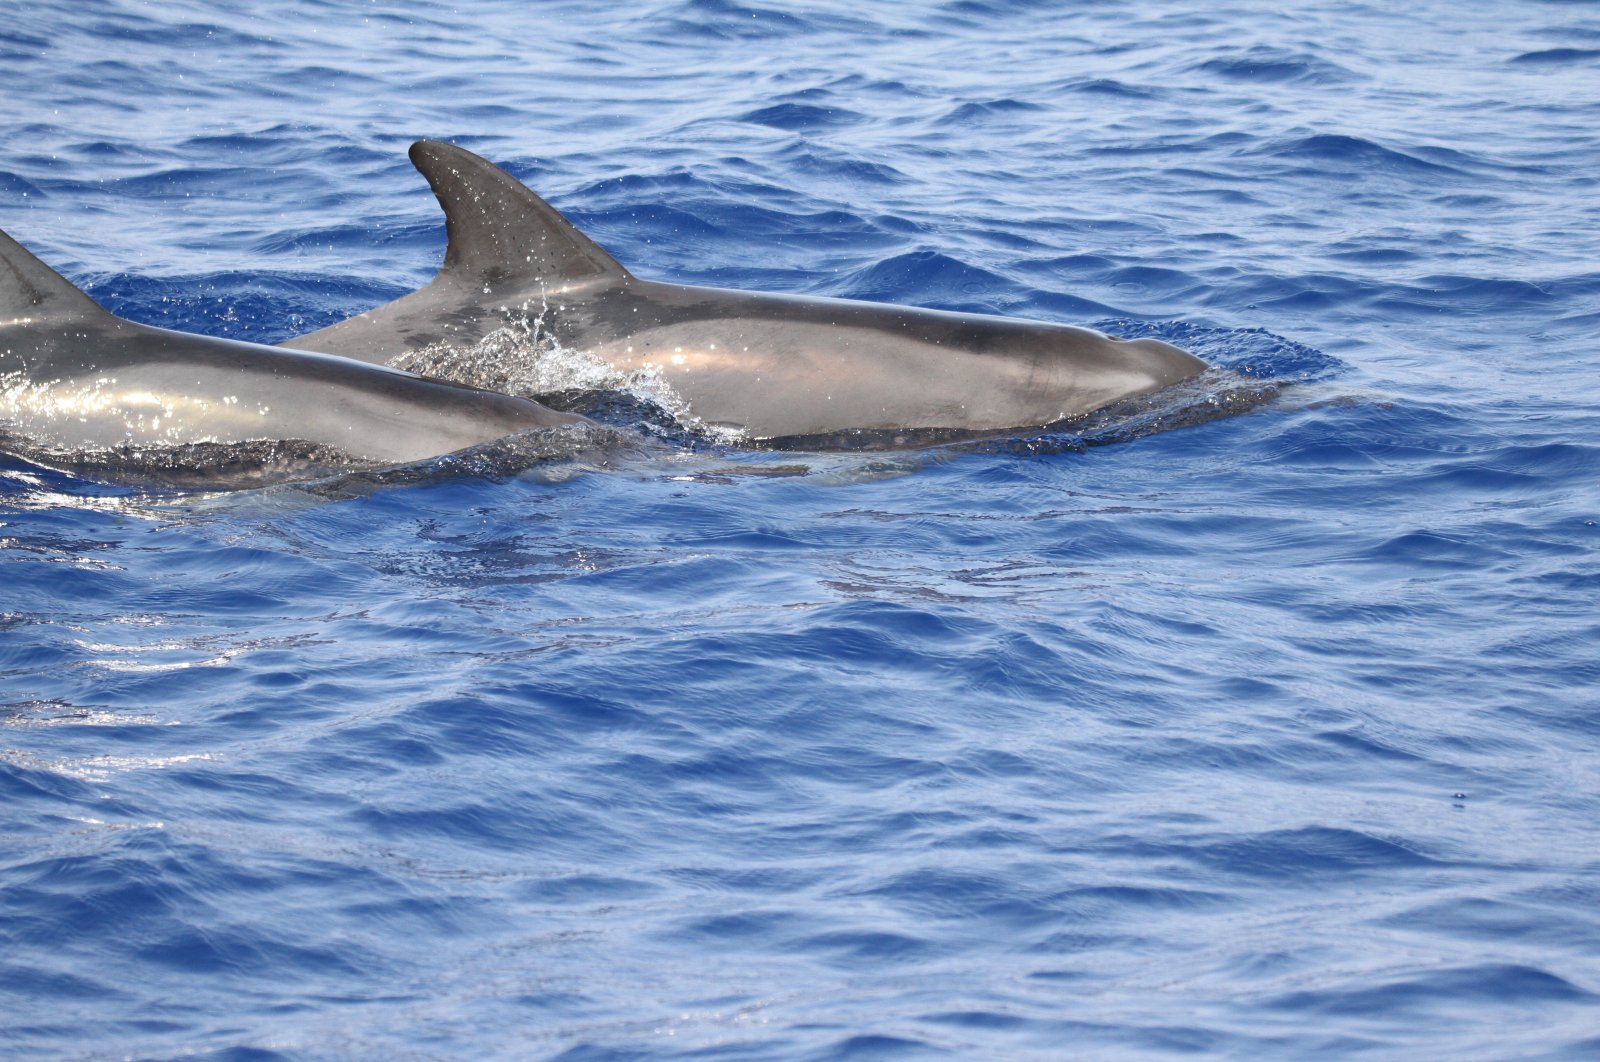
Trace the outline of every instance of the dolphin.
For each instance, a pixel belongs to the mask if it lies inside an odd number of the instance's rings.
[[[407,372],[327,354],[290,351],[266,345],[203,337],[143,325],[117,318],[6,234],[0,231],[0,448],[29,457],[65,458],[121,450],[159,451],[188,446],[286,440],[337,452],[348,461],[372,466],[406,464],[467,448],[512,434],[588,421],[526,400],[419,377]]]
[[[376,363],[403,364],[425,351],[471,347],[499,329],[531,316],[550,342],[604,361],[624,376],[652,373],[670,386],[698,419],[760,441],[799,440],[922,429],[985,434],[1052,424],[1192,378],[1207,368],[1203,361],[1154,339],[1121,340],[1084,327],[849,300],[691,286],[638,279],[522,183],[484,159],[455,145],[425,139],[411,146],[410,158],[432,187],[445,213],[449,241],[442,268],[427,286],[373,310],[286,342],[286,347],[321,350]],[[431,372],[465,379],[467,363],[422,359]]]

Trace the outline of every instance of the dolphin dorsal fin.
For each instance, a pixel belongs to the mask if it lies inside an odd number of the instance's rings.
[[[76,319],[111,316],[91,298],[5,233],[0,231],[0,324],[24,318]]]
[[[458,146],[424,139],[410,147],[410,160],[429,182],[446,215],[448,247],[439,278],[463,278],[472,283],[511,280],[624,284],[633,279],[627,270],[541,198],[499,167]]]

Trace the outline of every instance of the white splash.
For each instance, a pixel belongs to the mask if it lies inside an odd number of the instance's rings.
[[[690,403],[667,382],[661,366],[650,362],[627,372],[591,353],[564,346],[545,324],[551,309],[547,296],[536,314],[530,301],[517,308],[502,307],[508,323],[469,345],[442,341],[392,358],[388,364],[407,371],[513,395],[532,397],[570,391],[617,391],[661,408],[687,429],[729,446],[748,440],[742,429],[709,424],[693,413]]]

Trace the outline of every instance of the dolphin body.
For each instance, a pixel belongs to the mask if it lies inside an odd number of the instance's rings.
[[[518,180],[478,156],[450,144],[427,140],[414,143],[409,156],[431,185],[446,215],[448,246],[443,266],[430,284],[391,303],[284,343],[378,363],[400,363],[427,349],[469,347],[513,321],[509,311],[523,310],[558,344],[605,361],[621,373],[656,372],[701,420],[761,440],[827,440],[855,434],[931,430],[952,435],[1048,425],[1191,378],[1206,369],[1205,362],[1153,339],[1121,340],[1081,327],[847,300],[688,286],[638,279]]]
[[[422,378],[409,373],[327,354],[288,351],[272,346],[204,337],[146,326],[117,318],[4,233],[0,231],[0,447],[33,456],[64,458],[105,452],[288,440],[338,452],[345,459],[370,466],[411,463],[521,432],[585,421],[526,400]]]

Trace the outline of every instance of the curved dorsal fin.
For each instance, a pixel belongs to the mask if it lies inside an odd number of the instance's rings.
[[[22,318],[68,319],[110,315],[91,298],[5,233],[0,231],[0,325]]]
[[[412,162],[429,182],[447,217],[448,247],[440,277],[459,276],[473,282],[516,279],[558,282],[605,280],[620,284],[632,280],[628,271],[541,198],[503,170],[465,149],[438,141],[424,140],[414,143],[409,152]]]

